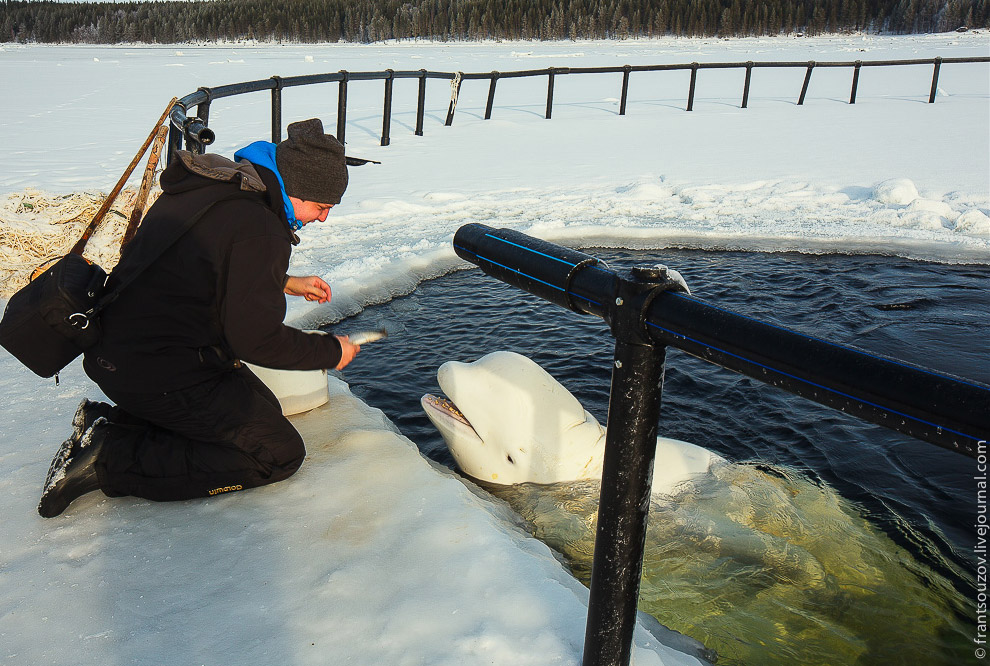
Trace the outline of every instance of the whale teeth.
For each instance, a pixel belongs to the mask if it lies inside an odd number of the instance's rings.
[[[430,395],[428,399],[431,404],[448,412],[466,425],[470,425],[470,423],[459,409],[450,400],[443,398],[438,398]]]

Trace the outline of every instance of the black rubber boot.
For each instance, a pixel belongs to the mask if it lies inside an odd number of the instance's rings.
[[[39,515],[46,518],[54,517],[62,513],[72,501],[85,494],[100,489],[95,464],[101,452],[105,435],[103,427],[108,421],[100,415],[79,439],[75,440],[71,437],[65,441],[53,460],[38,508]]]
[[[112,408],[110,404],[88,400],[84,398],[76,409],[72,420],[73,432],[62,444],[51,464],[43,487],[48,489],[57,470],[63,468],[68,460],[78,454],[80,441],[85,433],[100,416],[109,419],[109,415]]]
[[[84,398],[79,405],[73,417],[72,423],[73,427],[73,432],[69,439],[73,439],[76,443],[81,439],[84,434],[93,424],[97,418],[102,417],[109,419],[112,406],[106,403],[88,400]]]

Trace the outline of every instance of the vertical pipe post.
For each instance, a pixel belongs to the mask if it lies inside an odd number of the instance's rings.
[[[348,72],[345,70],[339,70],[342,78],[339,82],[338,93],[337,122],[337,133],[336,138],[342,145],[345,143],[346,115]]]
[[[804,103],[809,86],[812,73],[815,66],[815,61],[809,61],[806,73],[797,105],[803,105]]]
[[[281,139],[282,111],[282,97],[281,93],[283,85],[282,77],[277,76],[273,76],[274,85],[271,96],[271,134],[273,143],[279,143]]]
[[[623,68],[623,76],[621,93],[619,115],[625,115],[626,111],[629,78],[631,69],[631,65],[625,65]]]
[[[699,66],[699,63],[696,62],[691,64],[691,73],[687,106],[686,111],[692,111],[694,102],[695,95],[697,74]]]
[[[196,143],[190,139],[188,131],[190,120],[188,115],[183,125],[180,145],[183,145],[184,150],[195,154],[198,152]]]
[[[860,71],[862,64],[860,60],[857,60],[854,65],[854,72],[850,96],[849,104],[855,104],[860,73]]]
[[[417,109],[416,126],[414,134],[417,136],[423,136],[423,129],[425,102],[426,82],[427,70],[421,68],[418,85],[418,98]]]
[[[208,98],[208,100],[202,103],[197,106],[196,116],[203,121],[203,124],[208,126],[211,103],[211,99]]]
[[[660,406],[666,347],[616,340],[597,531],[590,589],[588,620],[582,666],[625,666],[629,665],[640,583]]]
[[[176,152],[182,149],[183,129],[175,124],[169,115],[169,131],[167,155],[166,164],[169,165],[174,161]],[[175,106],[183,106],[177,103]]]
[[[201,87],[198,89],[206,94],[206,100],[197,106],[196,116],[202,121],[203,125],[208,127],[209,121],[210,110],[212,99],[212,92],[210,88],[206,87]],[[206,152],[206,146],[200,143],[197,150],[201,154]]]
[[[553,96],[555,72],[553,67],[548,69],[548,86],[545,119],[551,119],[552,113]]]
[[[934,103],[936,98],[939,73],[942,60],[942,57],[934,57],[934,66],[932,82],[929,100],[929,103]]]
[[[188,132],[184,132],[185,138],[185,150],[186,150],[196,155],[202,155],[205,151],[205,147],[200,143],[189,137]]]
[[[491,79],[487,102],[485,116],[485,121],[491,118],[495,93],[496,85],[499,75],[499,71],[492,71],[491,75]]]
[[[744,109],[748,107],[748,100],[750,91],[752,68],[753,70],[753,61],[746,62],[746,67],[743,96],[741,106]]]
[[[390,143],[390,128],[394,74],[393,69],[387,69],[386,73],[384,95],[383,124],[381,139],[381,146],[388,146]]]

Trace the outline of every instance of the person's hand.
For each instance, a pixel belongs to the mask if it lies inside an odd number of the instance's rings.
[[[303,296],[308,301],[316,301],[320,303],[326,303],[330,301],[332,296],[330,286],[323,280],[317,276],[300,277],[288,276],[284,289],[284,293],[291,296]]]
[[[351,344],[349,340],[348,336],[335,336],[340,343],[341,349],[341,359],[337,366],[333,369],[337,370],[341,370],[349,364],[360,351],[360,346]]]

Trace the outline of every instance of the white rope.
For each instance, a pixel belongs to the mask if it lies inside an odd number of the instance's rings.
[[[463,76],[463,72],[457,72],[451,82],[451,91],[450,108],[451,110],[455,109]]]

